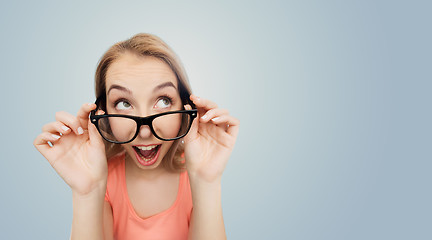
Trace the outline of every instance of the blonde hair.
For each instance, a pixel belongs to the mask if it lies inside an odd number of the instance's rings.
[[[176,76],[178,82],[180,98],[181,98],[183,105],[190,103],[189,98],[191,90],[186,73],[178,57],[170,47],[157,36],[150,34],[140,33],[127,40],[119,42],[109,48],[99,61],[95,75],[95,90],[96,98],[102,99],[100,108],[106,111],[106,73],[111,64],[124,54],[127,53],[132,53],[141,56],[148,56],[155,57],[167,63]],[[181,139],[179,139],[174,141],[174,142],[162,161],[162,165],[169,171],[179,171],[184,169],[184,162],[182,156],[184,149]],[[123,147],[119,144],[110,143],[105,141],[105,147],[107,159],[124,151]]]

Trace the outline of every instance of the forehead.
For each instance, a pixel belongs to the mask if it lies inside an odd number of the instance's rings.
[[[106,83],[107,89],[114,84],[118,84],[128,88],[135,92],[147,92],[152,90],[154,86],[161,84],[159,83],[171,82],[178,88],[177,78],[167,63],[155,57],[147,56],[138,56],[135,54],[129,53],[125,53],[114,61],[109,67],[106,74]]]

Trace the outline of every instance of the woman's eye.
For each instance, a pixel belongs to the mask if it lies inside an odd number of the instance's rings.
[[[130,103],[129,103],[126,101],[119,101],[116,105],[116,109],[122,110],[126,110],[130,108],[131,107]]]
[[[171,101],[170,99],[165,97],[166,98],[162,98],[158,100],[155,106],[157,108],[166,108],[171,106]]]

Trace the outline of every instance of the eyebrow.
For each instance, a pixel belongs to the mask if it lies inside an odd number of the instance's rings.
[[[164,83],[163,83],[159,85],[154,88],[155,92],[156,90],[160,90],[167,87],[173,87],[176,91],[177,89],[173,83],[171,82],[166,82]]]
[[[127,93],[132,95],[132,91],[129,89],[125,87],[115,84],[111,85],[107,93],[107,96],[111,90],[116,89],[122,91],[127,92]]]
[[[132,91],[129,89],[125,87],[116,84],[112,84],[108,90],[107,94],[107,96],[112,89],[116,89],[127,93],[131,95],[132,95]],[[176,90],[178,90],[172,82],[165,82],[155,87],[154,90],[155,91],[163,89],[163,88],[172,87]]]

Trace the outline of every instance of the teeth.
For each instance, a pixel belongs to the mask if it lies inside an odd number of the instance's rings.
[[[154,149],[160,145],[153,145],[151,146],[134,146],[138,149],[144,151],[146,151]],[[147,162],[153,159],[153,158],[148,159],[146,158],[138,152],[139,156],[140,154],[141,159],[145,161],[146,162]]]
[[[154,145],[150,146],[146,146],[148,147],[144,146],[137,146],[138,149],[143,150],[151,150],[155,148],[156,146],[157,148],[157,145]]]

